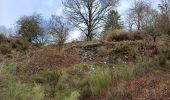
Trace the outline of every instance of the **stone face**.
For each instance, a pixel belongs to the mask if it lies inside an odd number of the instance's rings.
[[[81,59],[82,62],[86,62],[95,60],[95,59],[97,56],[97,48],[87,48],[83,50],[80,55]]]
[[[104,46],[97,46],[95,47],[88,47],[82,48],[82,51],[80,53],[80,61],[83,63],[87,63],[89,62],[103,64],[115,64],[118,60],[119,59],[120,59],[126,62],[126,61],[130,61],[133,60],[132,54],[131,56],[128,51],[124,51],[118,52],[112,51],[113,47],[108,48],[106,49],[111,52],[108,52],[109,53],[103,56],[101,56],[100,57],[99,52],[98,50],[102,48]]]

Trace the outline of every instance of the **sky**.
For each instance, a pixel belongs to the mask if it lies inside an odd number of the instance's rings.
[[[62,0],[0,0],[0,26],[2,25],[8,28],[14,27],[15,24],[18,19],[24,15],[30,15],[34,13],[40,13],[45,18],[49,18],[52,14],[61,15],[62,15]],[[120,0],[120,3],[117,8],[119,12],[123,17],[130,6],[132,0]],[[156,8],[158,4],[158,0],[151,0],[151,1]]]
[[[9,28],[10,27],[12,27],[19,18],[24,15],[30,15],[34,13],[41,13],[43,16],[48,18],[52,14],[59,14],[61,12],[62,4],[61,0],[0,0],[0,25],[3,25]]]

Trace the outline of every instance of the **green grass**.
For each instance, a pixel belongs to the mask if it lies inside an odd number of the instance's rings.
[[[106,90],[110,85],[112,81],[112,76],[111,71],[107,68],[102,68],[98,67],[94,70],[94,74],[93,72],[92,74],[89,81],[90,87],[91,90],[94,95],[99,94]]]
[[[18,78],[17,74],[18,70],[18,68],[17,64],[13,63],[11,63],[1,66],[0,79],[0,88],[1,88],[0,92],[1,100],[29,100],[27,99],[32,100],[42,100],[44,97],[44,93],[43,88],[39,85],[32,83],[34,84],[30,84],[22,83],[21,82]]]
[[[27,99],[36,100],[40,100],[44,99],[51,100],[79,100],[77,99],[82,98],[85,96],[98,96],[104,93],[107,93],[112,86],[113,82],[119,82],[121,81],[128,82],[134,79],[135,77],[148,74],[154,72],[159,65],[160,64],[156,61],[152,60],[141,60],[137,59],[139,60],[138,62],[130,63],[118,62],[117,64],[108,66],[106,65],[81,64],[74,66],[76,67],[66,68],[61,70],[55,71],[47,71],[35,76],[31,77],[30,78],[25,80],[21,78],[18,72],[18,68],[17,64],[13,63],[6,64],[1,66],[0,79],[0,89],[1,87],[0,94],[2,100],[29,100]],[[115,95],[121,95],[118,90]]]
[[[70,95],[69,97],[65,97],[64,100],[79,100],[80,94],[78,91],[73,91]]]
[[[134,66],[130,65],[126,65],[126,64],[121,63],[119,64],[114,66],[113,74],[115,78],[120,79],[120,78],[128,81],[134,78]]]

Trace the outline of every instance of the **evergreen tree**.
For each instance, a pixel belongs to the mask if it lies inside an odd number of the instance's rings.
[[[112,10],[108,15],[108,17],[104,28],[104,32],[109,31],[113,31],[118,29],[122,29],[123,24],[120,18],[122,17],[117,13],[119,12]]]

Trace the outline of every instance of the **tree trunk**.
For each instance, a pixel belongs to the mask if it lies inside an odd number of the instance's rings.
[[[153,39],[155,43],[156,41],[156,36],[153,36]]]
[[[32,41],[31,37],[30,39],[29,37],[28,42],[31,43]]]
[[[92,6],[93,8],[91,1],[89,1],[88,4],[88,15],[89,13],[88,18],[89,16],[88,20],[89,18],[88,23],[88,28],[87,41],[92,41],[93,37],[92,30]]]
[[[140,20],[140,14],[138,12],[138,20],[137,27],[139,32],[141,28],[140,23],[141,25]]]
[[[92,41],[92,35],[91,34],[93,33],[89,32],[86,36],[86,40],[88,41]]]

